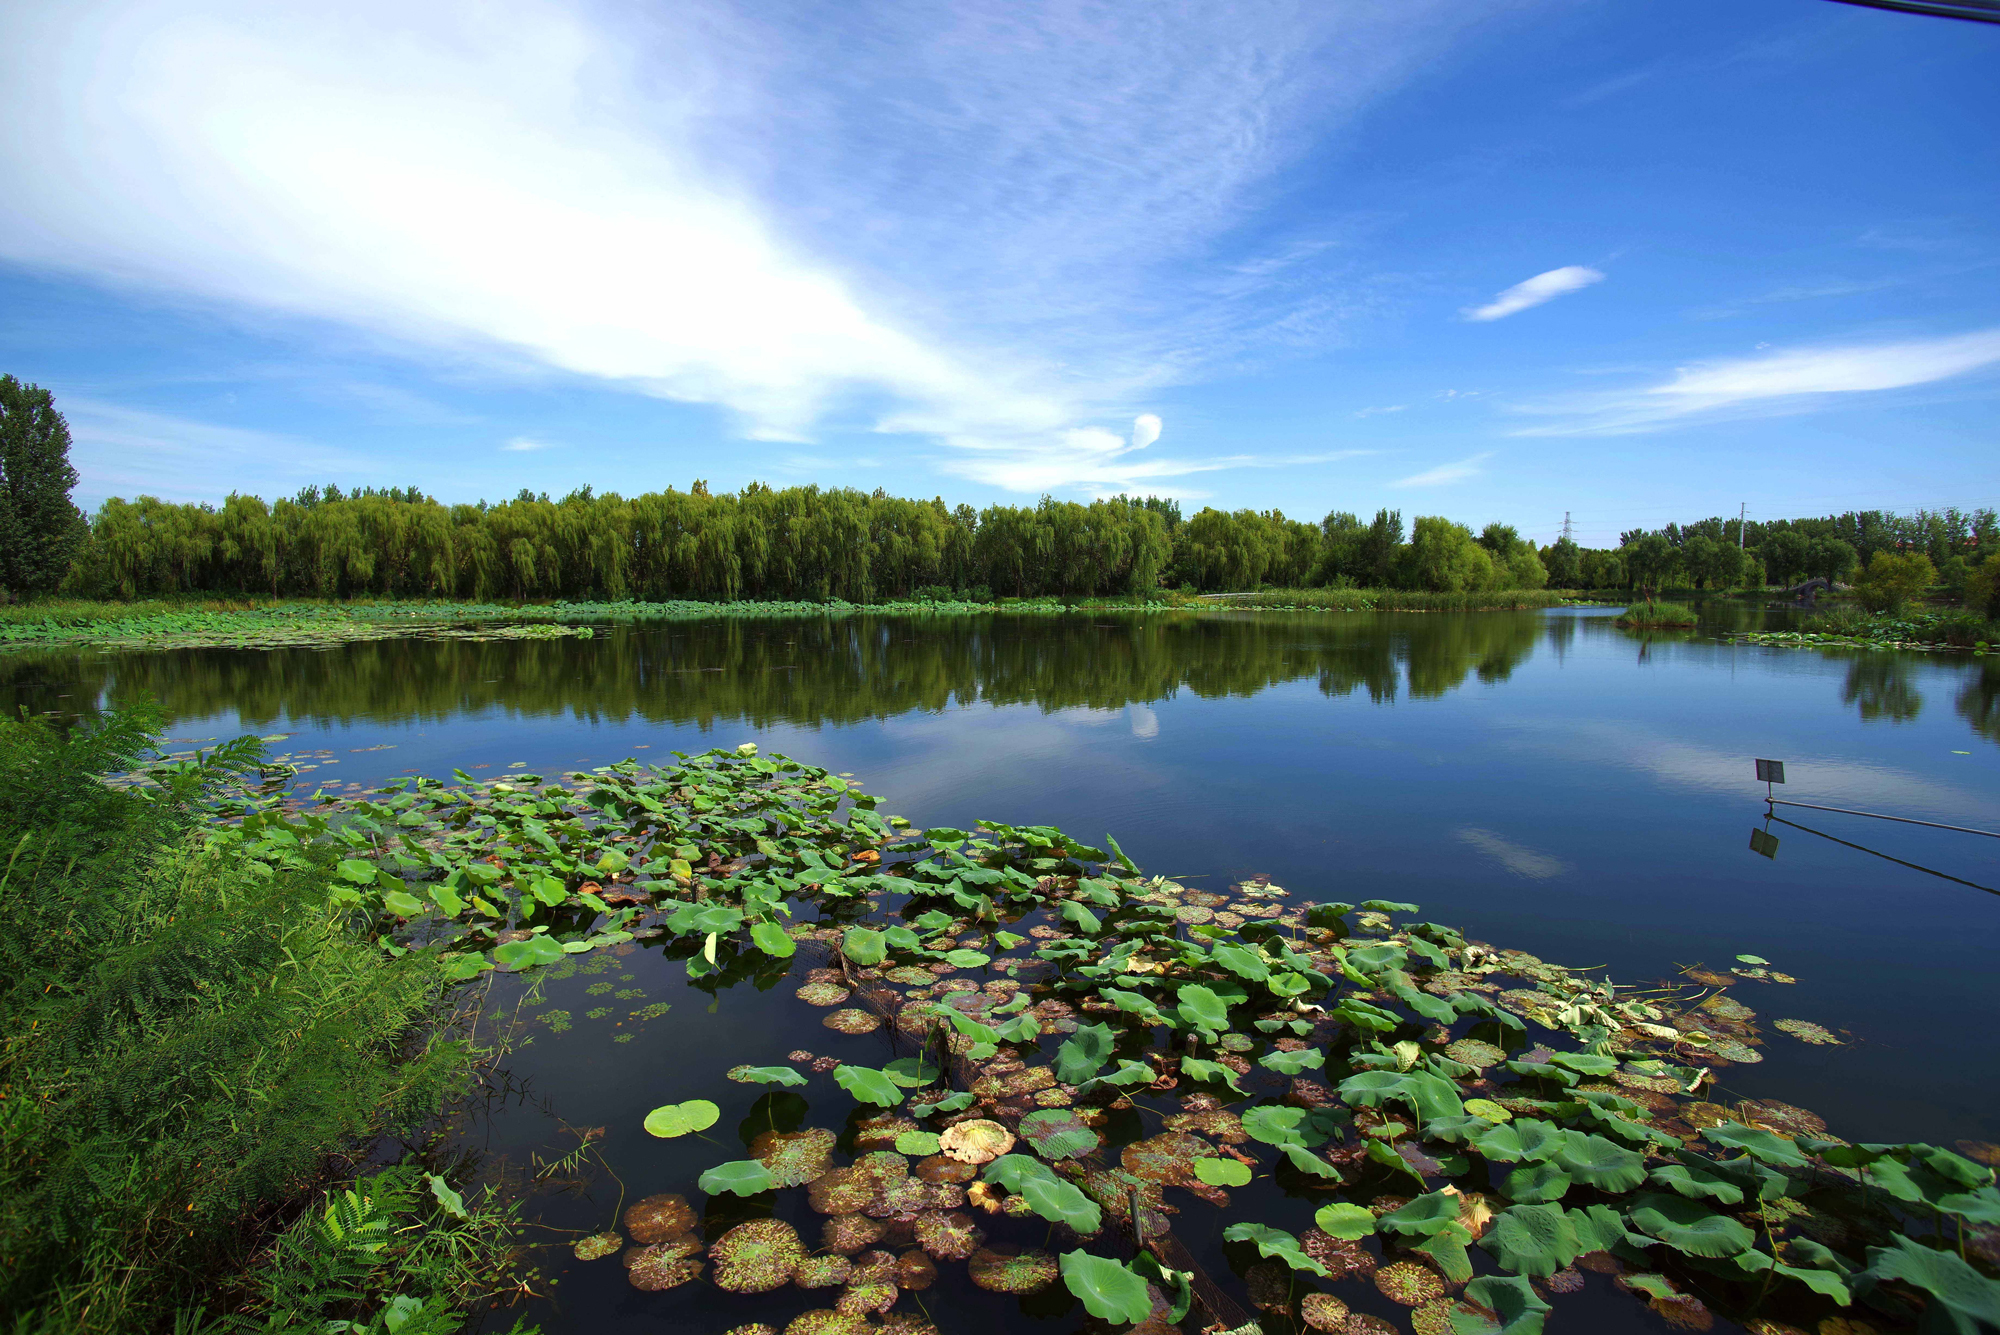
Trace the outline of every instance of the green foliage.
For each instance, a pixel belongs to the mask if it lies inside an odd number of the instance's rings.
[[[1921,598],[1932,585],[1938,582],[1938,573],[1929,557],[1917,552],[1902,553],[1882,551],[1873,556],[1855,587],[1856,597],[1872,610],[1898,614],[1910,602]]]
[[[1066,1286],[1093,1317],[1126,1324],[1135,1324],[1145,1319],[1151,1310],[1146,1283],[1142,1277],[1116,1261],[1077,1250],[1063,1254],[1060,1263],[1061,1273]]]
[[[405,1032],[424,1014],[440,983],[434,956],[389,957],[354,930],[331,897],[333,857],[308,850],[290,868],[270,869],[199,839],[194,805],[248,753],[242,747],[180,767],[153,789],[116,789],[90,777],[139,760],[156,716],[138,710],[63,734],[42,721],[0,723],[0,957],[0,1086],[8,1090],[0,1123],[0,1305],[44,1326],[114,1330],[146,1328],[245,1259],[244,1221],[296,1196],[332,1153],[362,1146],[384,1131],[410,1131],[435,1110],[464,1074],[465,1052],[445,1042],[403,1050]]]
[[[22,383],[11,375],[0,375],[0,590],[29,595],[51,592],[63,582],[88,533],[84,518],[69,498],[79,476],[68,460],[69,431],[48,390]]]
[[[1692,627],[1698,623],[1698,616],[1694,608],[1680,603],[1661,601],[1632,602],[1617,619],[1619,624],[1640,627]]]

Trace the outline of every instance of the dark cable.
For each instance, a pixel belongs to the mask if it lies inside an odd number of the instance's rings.
[[[1891,11],[1988,23],[2000,23],[2000,4],[1993,0],[1836,0],[1836,2]]]

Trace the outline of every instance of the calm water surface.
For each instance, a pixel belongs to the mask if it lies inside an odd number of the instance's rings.
[[[173,714],[176,739],[291,733],[273,750],[317,754],[308,787],[372,786],[405,773],[497,775],[514,761],[545,772],[749,741],[858,778],[916,824],[1056,823],[1089,843],[1110,831],[1141,866],[1211,889],[1262,872],[1303,900],[1405,899],[1473,936],[1636,983],[1758,954],[1800,981],[1735,989],[1764,1019],[1802,1018],[1848,1034],[1848,1046],[1813,1048],[1770,1030],[1762,1064],[1729,1068],[1724,1093],[1804,1105],[1848,1140],[2000,1140],[2000,989],[1995,988],[2000,839],[1785,808],[1775,860],[1747,847],[1766,813],[1752,758],[1785,759],[1791,799],[2000,830],[2000,664],[1957,656],[1758,648],[1706,635],[1635,635],[1594,611],[1447,615],[1256,614],[730,621],[610,627],[588,642],[374,642],[325,651],[183,651],[0,658],[0,704],[77,709],[150,691]],[[575,1129],[608,1128],[598,1146],[616,1176],[533,1202],[547,1225],[594,1230],[608,1225],[619,1198],[682,1189],[771,1121],[803,1112],[720,1077],[729,1064],[778,1062],[795,1047],[879,1066],[889,1040],[833,1034],[784,987],[696,991],[653,941],[551,986],[524,1014],[568,1013],[508,1058],[503,1085],[469,1123],[466,1143],[490,1171],[524,1171],[577,1145]],[[694,1286],[649,1296],[630,1289],[614,1260],[582,1264],[551,1248],[544,1330],[713,1332],[826,1304],[793,1290],[745,1299]],[[1083,1313],[981,1294],[949,1264],[923,1302],[945,1331],[1075,1330]],[[1588,1292],[1557,1302],[1551,1331],[1664,1329],[1660,1320],[1592,1275]],[[693,1097],[713,1098],[725,1114],[705,1139],[658,1142],[638,1130],[648,1108]],[[1218,1216],[1196,1204],[1175,1225],[1211,1272],[1227,1277]],[[1259,1180],[1236,1204],[1296,1233],[1313,1207]],[[852,1102],[822,1076],[802,1093],[825,1107],[806,1124],[838,1125]],[[1337,1289],[1361,1311],[1400,1311],[1351,1281]],[[779,1207],[816,1238],[801,1192],[785,1192]]]

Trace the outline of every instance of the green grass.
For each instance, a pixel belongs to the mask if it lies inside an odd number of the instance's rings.
[[[233,745],[167,772],[151,787],[117,788],[101,781],[147,754],[159,714],[143,708],[64,732],[41,720],[0,722],[0,1092],[0,1307],[13,1318],[9,1333],[153,1331],[256,1282],[237,1278],[264,1245],[263,1225],[387,1132],[415,1133],[468,1078],[470,1055],[460,1044],[418,1039],[443,987],[433,956],[389,957],[331,901],[331,852],[301,850],[276,869],[211,846],[198,813],[205,793],[256,758],[255,743]]]
[[[1418,590],[1311,588],[1307,589],[1275,590],[1207,598],[1204,605],[1256,608],[1361,611],[1401,610],[1406,611],[1457,611],[1534,609],[1558,606],[1565,600],[1562,590],[1497,590],[1474,592],[1434,592]]]
[[[1618,624],[1644,628],[1693,627],[1699,623],[1695,609],[1684,604],[1672,602],[1656,601],[1652,602],[1636,602],[1629,605],[1617,619]]]

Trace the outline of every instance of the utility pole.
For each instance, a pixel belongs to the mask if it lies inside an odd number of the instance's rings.
[[[1571,521],[1571,512],[1566,510],[1562,533],[1562,540],[1566,542],[1570,541],[1572,528]]]

